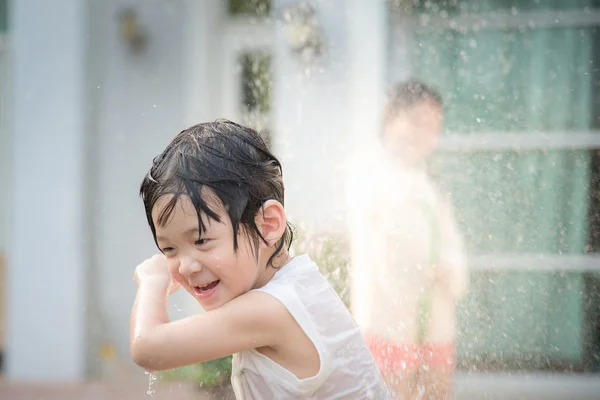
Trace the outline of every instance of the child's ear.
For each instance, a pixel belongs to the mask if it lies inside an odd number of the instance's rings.
[[[284,208],[280,202],[276,200],[267,200],[259,210],[255,218],[255,223],[264,239],[265,239],[270,247],[275,244],[280,240],[284,233],[287,225],[286,226],[287,221]]]

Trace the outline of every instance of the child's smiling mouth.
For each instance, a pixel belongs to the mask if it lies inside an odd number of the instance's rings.
[[[194,289],[196,297],[200,299],[205,299],[211,296],[214,292],[220,282],[220,280],[216,280],[214,281],[209,283],[205,285],[199,286],[195,286]]]

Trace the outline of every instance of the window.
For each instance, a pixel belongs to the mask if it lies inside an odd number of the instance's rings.
[[[392,60],[406,60],[410,74],[438,87],[446,104],[447,132],[432,168],[440,183],[452,196],[457,214],[471,257],[472,276],[470,293],[460,306],[459,358],[466,367],[521,369],[555,368],[574,370],[594,368],[588,360],[592,348],[597,348],[597,328],[592,328],[599,313],[588,306],[590,293],[598,290],[596,258],[589,253],[598,248],[590,240],[590,197],[595,189],[593,168],[600,143],[594,99],[598,96],[597,57],[600,34],[600,12],[594,0],[569,1],[527,0],[499,1],[413,1],[414,7],[407,8],[406,2],[392,2]]]
[[[263,135],[268,144],[270,143],[269,130],[270,132],[271,90],[272,75],[271,70],[271,57],[269,53],[265,52],[248,52],[241,55],[239,61],[241,72],[242,97],[241,101],[242,115],[243,123],[250,125]]]
[[[228,10],[231,15],[256,16],[261,17],[268,16],[270,12],[271,4],[270,0],[228,0]]]
[[[258,0],[235,1],[231,0],[228,4],[228,9],[223,12],[224,17],[219,27],[219,47],[222,59],[218,66],[221,77],[221,84],[219,88],[221,98],[221,106],[218,111],[221,115],[251,127],[258,131],[270,146],[272,141],[271,124],[271,89],[273,76],[272,69],[272,51],[274,27],[273,21],[269,18],[270,8],[270,1]]]

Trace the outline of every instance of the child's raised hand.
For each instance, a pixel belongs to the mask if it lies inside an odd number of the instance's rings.
[[[168,270],[167,261],[163,254],[157,254],[143,262],[137,266],[134,275],[134,279],[138,287],[144,282],[152,283],[167,290],[169,295],[177,291],[181,285],[173,280]]]

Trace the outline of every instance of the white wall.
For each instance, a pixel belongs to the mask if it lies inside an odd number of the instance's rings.
[[[107,342],[117,346],[119,361],[129,363],[128,340],[129,313],[135,294],[133,275],[136,265],[157,251],[145,218],[142,202],[138,194],[140,184],[154,157],[160,153],[172,138],[184,128],[183,122],[186,109],[184,39],[185,1],[135,1],[107,0],[94,3],[92,34],[98,44],[90,56],[93,75],[94,108],[92,113],[96,153],[93,198],[92,223],[95,240],[93,271],[93,281],[95,317],[90,326],[90,359],[93,373],[98,371],[97,344]],[[140,24],[147,30],[148,44],[146,52],[138,55],[130,53],[119,35],[117,14],[125,6],[131,6],[138,12]],[[174,316],[190,310],[190,300],[181,294],[174,299],[172,309]]]
[[[13,147],[11,121],[12,117],[11,64],[8,32],[3,32],[0,36],[0,187],[5,189],[0,191],[0,349],[4,349],[5,345],[6,313],[6,275],[6,266],[10,242],[12,212],[11,208],[12,200],[12,192],[11,187],[13,175],[12,155]]]
[[[117,362],[131,363],[128,352],[128,319],[135,292],[133,272],[136,265],[156,251],[138,195],[139,185],[152,160],[181,129],[189,94],[185,90],[184,24],[189,1],[109,1],[63,0],[58,4],[44,6],[30,0],[13,2],[11,24],[14,34],[15,64],[14,173],[13,226],[10,256],[7,362],[9,379],[76,379],[100,373],[99,344],[114,344],[117,348]],[[133,55],[119,37],[118,15],[125,6],[135,9],[148,36],[147,52]],[[175,318],[196,309],[182,293],[174,299],[171,311]]]
[[[12,139],[12,132],[10,128],[11,105],[12,95],[10,84],[10,59],[9,40],[7,36],[0,35],[0,184],[5,188],[9,187],[12,180],[12,148],[13,144]],[[7,251],[9,240],[9,228],[11,196],[11,190],[0,190],[0,253]]]
[[[275,143],[277,152],[283,160],[287,194],[286,205],[293,221],[304,223],[311,229],[330,230],[344,229],[344,169],[356,142],[365,137],[369,140],[376,137],[385,73],[384,51],[387,32],[384,1],[336,0],[319,0],[311,3],[315,5],[317,19],[325,41],[325,54],[305,72],[306,68],[288,49],[285,37],[285,25],[278,21],[275,47],[276,57],[273,107],[276,133]],[[275,1],[275,16],[295,1],[289,0]]]
[[[14,137],[12,150],[14,155],[13,184],[13,223],[11,233],[12,248],[9,254],[7,336],[7,374],[10,379],[43,379],[70,380],[82,377],[84,361],[84,281],[86,272],[84,219],[85,135],[84,52],[86,35],[84,0],[61,0],[60,4],[30,0],[20,0],[11,3],[11,24],[14,48]]]

